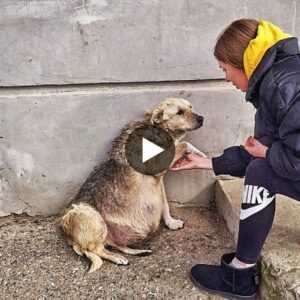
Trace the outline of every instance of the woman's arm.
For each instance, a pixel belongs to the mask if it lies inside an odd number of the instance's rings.
[[[181,159],[176,162],[170,169],[173,170],[202,169],[214,170],[215,175],[219,175],[244,176],[246,168],[253,156],[248,153],[243,146],[234,146],[224,150],[224,152],[220,157],[206,158],[200,157],[195,154],[188,154]]]

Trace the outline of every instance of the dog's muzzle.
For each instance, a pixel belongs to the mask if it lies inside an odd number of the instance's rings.
[[[202,127],[204,119],[202,116],[195,113],[193,115],[193,120],[192,125],[190,129],[191,130],[195,130],[201,127]]]

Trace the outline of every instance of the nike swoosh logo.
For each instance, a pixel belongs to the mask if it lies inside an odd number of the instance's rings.
[[[274,196],[270,198],[265,198],[263,203],[258,205],[254,207],[251,207],[247,209],[241,209],[240,216],[240,220],[243,220],[260,211],[269,205],[275,198],[275,196]]]

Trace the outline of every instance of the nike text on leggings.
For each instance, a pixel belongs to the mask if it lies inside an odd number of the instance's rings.
[[[240,216],[239,230],[236,257],[241,261],[249,264],[257,262],[264,243],[268,235],[273,223],[275,212],[275,205],[276,203],[275,194],[279,193],[300,201],[300,190],[296,189],[294,184],[289,180],[278,176],[272,169],[267,160],[268,159],[257,158],[250,163],[247,168],[245,178],[244,192],[243,192]]]

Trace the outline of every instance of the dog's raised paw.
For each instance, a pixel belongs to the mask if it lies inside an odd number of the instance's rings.
[[[207,158],[206,154],[201,151],[188,142],[186,142],[187,148],[187,153],[194,153],[202,157]]]
[[[172,230],[176,230],[182,228],[183,228],[184,224],[185,223],[181,220],[177,219],[171,219],[167,221],[166,224],[168,228]]]

